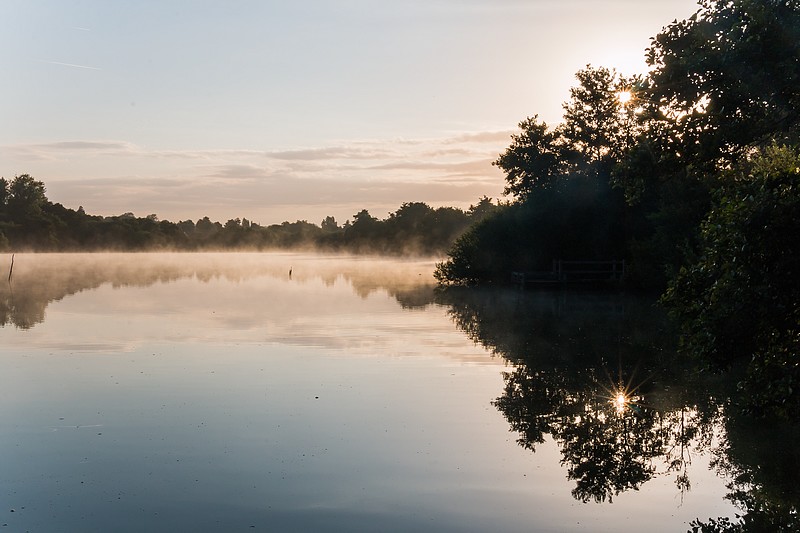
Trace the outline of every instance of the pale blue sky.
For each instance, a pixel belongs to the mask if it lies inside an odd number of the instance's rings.
[[[653,35],[670,22],[690,16],[696,9],[695,0],[348,0],[224,1],[0,0],[0,63],[4,75],[0,91],[0,176],[29,173],[46,183],[50,199],[92,213],[108,215],[131,211],[141,216],[153,213],[170,220],[245,217],[264,224],[300,219],[317,223],[329,213],[342,222],[364,207],[381,218],[407,200],[465,207],[483,195],[499,197],[504,177],[489,163],[508,145],[509,135],[519,121],[536,113],[549,122],[557,122],[576,71],[587,64],[616,68],[625,74],[645,71],[644,51]]]

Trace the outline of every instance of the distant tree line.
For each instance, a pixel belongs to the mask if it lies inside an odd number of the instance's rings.
[[[128,212],[117,216],[88,215],[81,206],[76,211],[48,200],[44,183],[26,173],[9,180],[0,177],[0,250],[13,251],[31,250],[36,251],[148,250],[167,249],[190,250],[224,249],[228,250],[312,247],[328,251],[392,254],[443,254],[468,227],[500,208],[485,196],[467,210],[450,207],[434,208],[423,202],[406,202],[384,220],[375,218],[365,208],[341,225],[329,215],[318,225],[303,220],[263,226],[244,218],[229,219],[225,224],[204,217],[196,221],[188,220],[176,222],[161,220],[154,214],[142,218]]]

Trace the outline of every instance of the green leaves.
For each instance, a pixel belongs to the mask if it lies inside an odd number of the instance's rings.
[[[747,365],[747,375],[741,386],[750,409],[762,412],[769,411],[787,414],[800,411],[800,286],[800,191],[800,153],[787,147],[771,146],[736,171],[726,176],[724,185],[715,196],[712,208],[701,227],[701,247],[696,260],[682,268],[670,285],[664,298],[683,328],[683,348],[713,367],[725,367],[737,364]]]

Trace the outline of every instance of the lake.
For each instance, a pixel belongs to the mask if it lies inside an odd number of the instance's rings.
[[[285,253],[203,254],[16,254],[10,282],[6,282],[11,256],[3,254],[0,296],[0,524],[12,531],[470,531],[687,531],[692,520],[735,516],[740,473],[756,471],[763,454],[747,443],[751,464],[738,459],[736,435],[754,435],[747,425],[728,416],[715,388],[687,378],[671,347],[675,342],[650,301],[604,292],[434,291],[433,262]]]

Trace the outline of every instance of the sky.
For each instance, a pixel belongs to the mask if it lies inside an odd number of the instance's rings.
[[[508,145],[519,121],[537,114],[550,125],[558,124],[576,72],[587,65],[615,68],[624,75],[646,72],[645,51],[652,37],[674,20],[687,18],[698,9],[693,0],[141,0],[0,0],[0,176],[10,179],[24,172],[45,183],[49,200],[92,214],[115,215],[127,212],[169,220],[246,218],[263,225],[303,219],[318,224],[329,214],[342,223],[364,208],[381,219],[407,201],[467,208],[483,196],[502,199],[503,173],[491,164]]]

